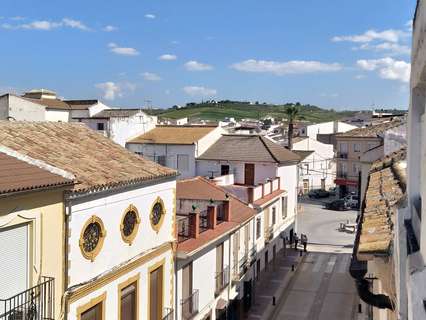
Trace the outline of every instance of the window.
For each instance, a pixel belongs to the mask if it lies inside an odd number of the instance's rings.
[[[97,130],[102,131],[106,130],[105,129],[105,124],[103,123],[97,123]]]
[[[230,171],[230,166],[228,165],[221,165],[221,173],[222,177],[224,175],[229,175]]]
[[[149,278],[149,319],[156,320],[162,320],[163,304],[163,266],[161,266],[149,272]]]
[[[276,223],[276,209],[275,205],[272,209],[272,225],[275,225]]]
[[[102,248],[103,243],[106,233],[103,223],[99,217],[92,216],[86,223],[83,227],[81,233],[79,243],[82,255],[87,259],[93,261]]]
[[[120,320],[136,320],[138,313],[138,291],[139,279],[140,275],[138,274],[125,282],[119,285],[118,289],[119,291],[119,298],[120,304],[118,318]]]
[[[189,156],[187,155],[179,155],[178,153],[177,158],[177,170],[182,171],[188,171],[189,169]]]
[[[121,235],[124,242],[129,243],[127,244],[131,245],[136,236],[140,222],[140,219],[138,211],[136,207],[132,205],[130,205],[126,210],[123,216],[120,226]]]
[[[309,164],[304,164],[304,173],[307,175],[309,175]]]
[[[343,153],[347,153],[348,151],[348,147],[347,143],[340,143],[339,148],[340,152]]]
[[[77,319],[84,320],[104,320],[105,318],[105,305],[106,293],[104,293],[100,296],[92,299],[86,304],[77,308]]]
[[[162,155],[163,156],[154,156],[155,160],[155,162],[156,162],[161,165],[164,166],[166,166],[166,156]]]
[[[156,200],[154,203],[151,208],[150,217],[151,227],[158,233],[161,227],[164,217],[165,213],[165,208],[163,200],[159,197],[158,196]]]
[[[282,197],[282,217],[284,220],[287,216],[287,209],[288,211],[287,204],[287,197]]]
[[[353,166],[353,172],[354,174],[358,174],[360,170],[359,167],[359,165],[354,163]]]
[[[359,143],[355,143],[353,146],[354,150],[354,152],[360,152],[361,147]]]
[[[261,217],[258,217],[256,220],[256,239],[259,239],[261,235]]]

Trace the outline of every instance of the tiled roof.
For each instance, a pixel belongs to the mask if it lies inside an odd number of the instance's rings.
[[[216,126],[202,126],[193,125],[189,126],[159,126],[127,142],[129,143],[150,144],[181,144],[188,145],[193,144],[205,136],[216,128]]]
[[[405,124],[405,122],[401,120],[397,119],[395,120],[375,125],[371,125],[363,128],[358,128],[342,133],[335,134],[337,138],[342,137],[378,137],[386,131],[388,130]]]
[[[37,190],[45,188],[60,187],[74,184],[73,181],[56,174],[50,172],[37,166],[0,152],[0,195],[17,192],[32,190]]]
[[[229,198],[231,211],[231,221],[218,224],[215,229],[210,229],[200,234],[199,239],[191,238],[182,242],[178,243],[178,251],[186,253],[192,252],[217,239],[251,219],[257,214],[257,211],[247,205],[231,194],[229,194]],[[182,199],[207,200],[224,201],[226,198],[227,191],[202,177],[195,177],[195,178],[177,181],[176,194],[176,199]]]
[[[301,162],[302,161],[307,158],[307,157],[313,153],[314,153],[314,151],[304,150],[291,150],[295,153],[301,158]]]
[[[44,106],[48,109],[72,110],[87,110],[91,106],[99,102],[97,100],[71,100],[49,99],[44,98],[40,99],[30,98],[21,96],[18,97],[31,102]]]
[[[360,235],[357,253],[359,260],[363,260],[363,255],[388,255],[392,244],[393,234],[393,227],[397,210],[398,204],[404,196],[405,191],[405,187],[400,175],[400,163],[405,159],[406,151],[403,149],[373,163],[369,177],[368,186],[365,195],[365,202],[360,221]]]
[[[300,161],[300,157],[293,152],[264,137],[257,135],[223,135],[220,139],[204,152],[198,159],[205,160],[221,160],[234,161],[257,162],[272,162],[276,163],[295,162]]]
[[[20,153],[71,173],[76,177],[77,182],[73,189],[78,192],[95,190],[136,183],[157,178],[176,175],[176,171],[159,165],[143,158],[123,148],[109,139],[79,123],[43,122],[11,122],[1,121],[0,126],[0,144]]]

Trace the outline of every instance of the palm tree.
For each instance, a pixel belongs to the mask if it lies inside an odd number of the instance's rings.
[[[297,119],[301,118],[300,115],[300,110],[298,106],[294,105],[293,105],[291,106],[290,106],[285,109],[285,113],[287,117],[288,125],[288,149],[291,150],[293,145],[293,141],[294,121]]]

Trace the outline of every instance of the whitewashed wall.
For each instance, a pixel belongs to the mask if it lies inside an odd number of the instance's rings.
[[[163,272],[163,285],[164,295],[163,308],[173,308],[174,298],[171,294],[174,285],[173,276],[174,261],[172,249],[161,255],[107,284],[101,288],[85,296],[71,304],[69,308],[68,315],[68,320],[78,320],[77,313],[78,306],[82,306],[90,302],[90,300],[98,297],[105,293],[106,293],[105,307],[105,320],[114,320],[118,319],[118,309],[119,305],[118,296],[118,285],[139,274],[139,301],[137,301],[139,308],[139,314],[138,319],[143,320],[148,320],[148,308],[149,304],[148,301],[149,293],[148,289],[149,277],[149,268],[164,259],[165,262]]]
[[[46,118],[45,119],[46,121],[59,122],[69,122],[70,120],[70,112],[69,110],[53,109],[46,109],[46,113],[45,114]]]
[[[183,179],[187,178],[194,177],[196,173],[195,166],[196,166],[195,159],[195,145],[171,145],[149,144],[142,144],[128,143],[126,146],[127,149],[133,152],[142,153],[147,159],[154,160],[154,156],[166,156],[166,166],[177,170],[177,155],[188,155],[189,162],[187,171],[179,171],[180,175],[177,179]]]
[[[277,171],[277,176],[281,177],[281,188],[287,191],[288,199],[288,217],[292,216],[297,214],[297,196],[298,178],[298,174],[297,165],[289,165],[287,166],[280,166]]]
[[[142,112],[139,113],[131,117],[116,117],[110,118],[109,124],[110,126],[110,138],[115,142],[125,147],[127,141],[135,137],[143,134],[155,128],[157,121],[157,117],[149,116]]]
[[[43,106],[29,101],[13,95],[4,95],[0,100],[0,120],[6,120],[8,116],[11,117],[17,121],[46,121],[45,111],[47,109]]]
[[[71,207],[71,213],[69,247],[69,260],[72,261],[69,271],[70,286],[86,281],[100,274],[105,272],[139,254],[155,248],[166,242],[173,241],[174,237],[172,230],[174,200],[175,181],[169,181],[133,190],[113,193],[109,195],[88,200],[88,199],[73,200]],[[107,234],[102,249],[93,262],[84,258],[81,253],[79,245],[80,234],[85,223],[93,215],[97,216],[103,221]],[[124,213],[131,203],[138,209],[141,221],[137,235],[131,247],[122,241],[120,229],[120,224]],[[152,229],[149,218],[150,208],[158,196],[164,201],[166,212],[162,226],[158,234]]]
[[[197,157],[201,155],[212,145],[223,135],[221,134],[225,134],[227,132],[221,127],[217,127],[198,141],[196,144],[197,147],[195,156]]]

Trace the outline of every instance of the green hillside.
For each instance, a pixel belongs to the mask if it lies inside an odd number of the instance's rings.
[[[216,103],[190,103],[185,106],[178,109],[177,107],[168,109],[158,109],[149,111],[149,113],[154,114],[162,118],[177,119],[187,117],[191,119],[200,119],[214,121],[220,121],[227,117],[232,117],[238,120],[243,118],[260,119],[266,116],[270,116],[278,119],[285,118],[285,110],[288,106],[295,105],[300,107],[301,114],[305,120],[312,122],[320,122],[336,120],[353,115],[356,112],[350,111],[337,112],[333,110],[329,110],[310,105],[302,105],[298,103],[294,104],[277,105],[265,104],[252,104],[244,102],[221,101]]]

